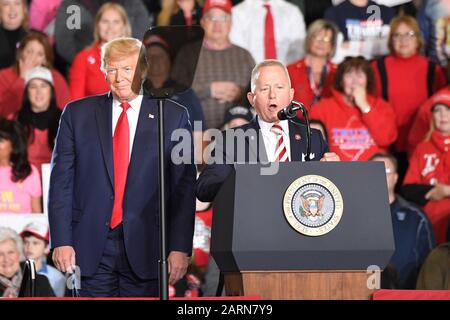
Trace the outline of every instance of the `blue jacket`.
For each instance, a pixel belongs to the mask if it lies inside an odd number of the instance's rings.
[[[430,221],[425,214],[417,207],[398,196],[395,201],[390,205],[392,218],[395,247],[395,251],[389,263],[393,265],[397,273],[399,289],[415,289],[416,280],[422,264],[431,250],[436,246],[435,238]]]

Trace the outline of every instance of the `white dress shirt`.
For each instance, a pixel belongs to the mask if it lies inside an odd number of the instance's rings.
[[[131,158],[132,151],[134,139],[136,131],[141,105],[143,97],[141,93],[136,98],[129,102],[130,107],[127,111],[127,116],[129,125],[130,133],[130,143],[129,158]],[[121,114],[124,109],[120,106],[121,102],[119,100],[113,99],[112,125],[112,136],[114,136],[115,127]]]
[[[304,56],[303,48],[306,35],[304,18],[299,8],[295,5],[284,0],[271,0],[267,1],[259,0],[245,0],[232,8],[232,25],[230,33],[230,41],[234,44],[246,49],[251,53],[257,64],[264,60],[264,43],[265,19],[267,11],[264,7],[265,2],[270,5],[274,23],[275,44],[277,55],[277,59],[285,64],[289,64],[294,62]]]
[[[273,132],[271,130],[272,126],[276,123],[269,123],[264,121],[259,117],[257,117],[264,143],[265,149],[266,149],[267,157],[269,162],[275,162],[275,155],[276,147],[278,140],[278,136]],[[283,131],[282,133],[284,142],[288,156],[289,162],[291,159],[289,129],[288,121],[281,121],[277,123],[281,126]]]

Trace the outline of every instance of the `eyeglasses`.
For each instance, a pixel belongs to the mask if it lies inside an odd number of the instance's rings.
[[[417,34],[413,31],[408,31],[410,32],[402,33],[394,33],[392,37],[393,37],[394,40],[399,40],[404,38],[409,39],[411,39],[415,37],[416,35]]]
[[[124,71],[122,72],[126,75],[132,75],[134,71],[135,70],[131,67],[122,67],[120,68],[107,68],[106,71],[106,75],[109,76],[115,76],[117,75],[119,70]]]
[[[329,43],[333,40],[332,39],[331,37],[326,37],[314,36],[313,38],[314,40],[320,42]]]
[[[208,21],[213,22],[217,22],[222,23],[230,20],[230,16],[229,15],[219,16],[212,16],[206,15],[204,18]]]

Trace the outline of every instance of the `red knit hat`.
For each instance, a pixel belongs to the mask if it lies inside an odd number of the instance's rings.
[[[205,15],[209,10],[213,8],[217,8],[222,10],[228,13],[231,13],[232,6],[232,2],[229,0],[206,0],[203,7],[203,15]]]
[[[450,106],[450,95],[446,92],[441,93],[443,94],[437,94],[432,97],[432,101],[430,111],[433,111],[433,108],[437,105],[441,104],[446,106]]]

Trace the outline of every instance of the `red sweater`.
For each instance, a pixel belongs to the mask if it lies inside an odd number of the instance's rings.
[[[431,111],[432,106],[438,103],[443,103],[450,106],[450,86],[447,86],[436,93],[422,104],[419,109],[416,115],[409,134],[408,138],[408,142],[413,148],[425,139],[427,133],[429,132],[431,123],[432,116]]]
[[[78,53],[75,58],[70,69],[70,90],[73,99],[79,99],[87,96],[100,94],[110,91],[104,75],[100,69],[101,65],[101,47],[99,42],[97,44]]]
[[[444,137],[439,132],[434,131],[429,141],[425,141],[419,144],[411,157],[408,170],[404,180],[404,184],[419,184],[434,185],[438,183],[450,185],[450,136]],[[450,216],[450,198],[445,198],[438,201],[428,201],[424,208],[432,223],[434,228],[437,242],[440,243],[444,242],[448,223]]]
[[[44,130],[41,130],[35,127],[33,133],[33,140],[29,141],[28,148],[28,158],[30,163],[35,166],[41,174],[41,168],[43,163],[49,163],[51,159],[52,151],[48,143],[48,129]]]
[[[321,100],[312,110],[310,115],[311,119],[320,121],[324,125],[327,132],[328,142],[331,151],[337,153],[343,161],[367,160],[375,153],[386,150],[397,138],[397,132],[395,122],[395,115],[390,105],[380,98],[368,96],[368,102],[371,107],[371,111],[363,115],[358,107],[346,104],[342,93],[332,90],[332,97]]]
[[[396,120],[398,131],[398,139],[395,145],[398,152],[413,152],[412,148],[408,144],[408,136],[416,113],[423,102],[427,100],[428,96],[427,89],[427,81],[428,59],[419,55],[415,55],[409,58],[402,58],[395,55],[390,55],[385,58],[385,62],[388,86],[387,91],[389,101],[396,115]],[[433,88],[433,93],[446,85],[446,78],[441,68],[436,64]],[[381,96],[382,92],[381,87],[381,81],[376,61],[373,61],[372,66],[374,71],[376,87],[376,93]]]
[[[304,59],[302,59],[292,64],[287,67],[291,81],[291,84],[295,91],[294,94],[294,100],[296,100],[303,103],[309,112],[314,100],[314,93],[311,87],[310,82],[308,78],[307,67]],[[337,69],[337,65],[329,63],[329,69],[326,80],[320,95],[321,98],[331,97],[331,90],[333,82],[333,79]]]
[[[14,118],[19,110],[22,104],[25,85],[25,81],[17,74],[14,66],[13,66],[0,70],[0,115],[9,119]],[[69,88],[67,83],[62,75],[57,70],[51,70],[53,78],[57,105],[61,110],[71,100]]]

